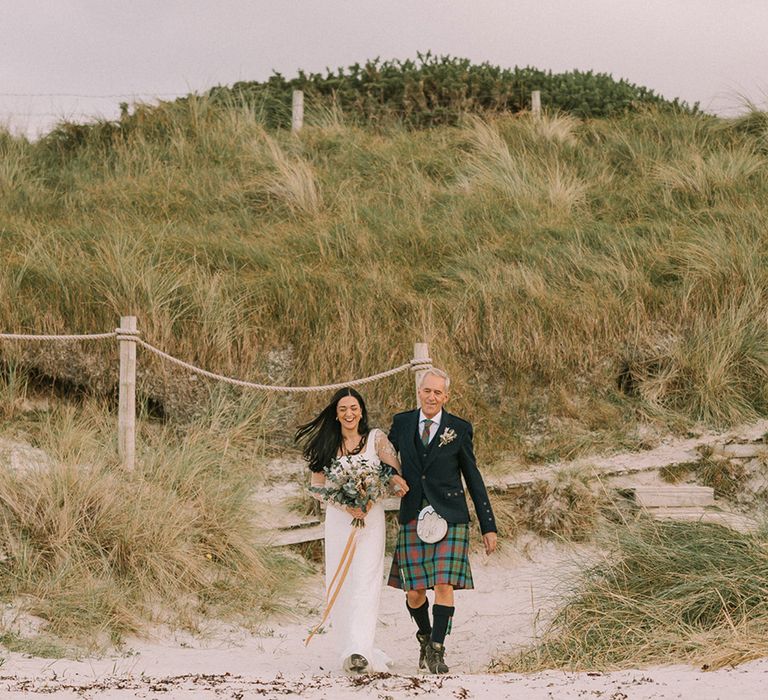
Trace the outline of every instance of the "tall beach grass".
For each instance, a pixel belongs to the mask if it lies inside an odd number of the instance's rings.
[[[310,113],[301,134],[265,130],[255,110],[198,99],[141,109],[128,130],[112,124],[86,130],[66,124],[35,144],[5,134],[0,141],[3,157],[0,244],[0,327],[9,330],[85,332],[113,328],[119,315],[136,314],[143,337],[185,360],[238,377],[270,381],[270,356],[291,357],[282,377],[287,384],[316,384],[363,376],[405,362],[416,341],[429,341],[434,359],[455,375],[453,409],[478,423],[478,448],[485,457],[500,448],[529,460],[564,456],[602,445],[607,433],[631,445],[635,426],[648,420],[675,427],[701,421],[724,426],[765,412],[762,320],[766,285],[766,167],[761,131],[706,115],[647,111],[613,119],[584,120],[553,114],[536,121],[526,114],[466,118],[460,125],[413,132],[393,122],[369,128],[348,124],[338,109]],[[2,345],[3,358],[108,397],[115,387],[114,348],[105,344],[70,348],[66,364],[49,346]],[[210,400],[211,388],[141,354],[140,394],[169,420],[183,423]],[[411,383],[400,378],[365,387],[378,422],[413,401]],[[526,437],[542,425],[548,422],[551,445],[529,452]],[[311,396],[290,401],[293,412],[304,419],[325,397]],[[265,434],[280,434],[283,415],[265,425]]]
[[[718,525],[644,521],[627,528],[620,528],[602,541],[607,547],[603,556],[582,573],[566,596],[550,627],[536,645],[496,662],[496,670],[526,672],[551,668],[574,670],[607,670],[676,662],[695,664],[711,670],[768,655],[768,545],[764,535],[746,535]]]
[[[259,507],[255,489],[266,479],[250,449],[257,438],[247,420],[228,404],[191,426],[182,439],[170,427],[143,430],[138,471],[127,474],[115,460],[114,428],[105,411],[88,405],[63,405],[26,422],[23,437],[48,457],[16,466],[4,460],[0,464],[0,595],[22,615],[31,615],[43,620],[38,639],[64,639],[86,647],[119,643],[131,634],[143,634],[150,623],[195,629],[204,617],[226,618],[247,626],[259,626],[270,612],[287,608],[288,596],[307,567],[282,552],[265,546],[254,525],[254,511]]]

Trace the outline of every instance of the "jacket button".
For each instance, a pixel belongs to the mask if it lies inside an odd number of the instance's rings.
[[[424,475],[421,476],[422,480],[425,480],[426,478],[426,476]]]

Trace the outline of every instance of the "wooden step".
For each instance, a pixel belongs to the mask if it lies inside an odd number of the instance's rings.
[[[765,457],[768,450],[768,446],[763,442],[753,443],[739,443],[720,445],[714,446],[713,452],[717,455],[722,455],[726,457],[740,459],[749,459],[757,457]]]
[[[696,522],[718,524],[742,532],[754,532],[757,528],[757,522],[746,515],[720,510],[716,508],[699,508],[693,507],[687,508],[675,507],[647,509],[647,513],[655,519],[662,520],[672,520],[686,522]]]
[[[303,543],[323,539],[324,537],[324,526],[322,522],[311,526],[289,529],[275,530],[269,531],[267,542],[268,546],[283,546]]]
[[[671,485],[669,486],[637,486],[621,489],[622,493],[634,499],[639,506],[650,509],[655,508],[709,506],[714,505],[714,490],[710,487],[687,485]]]
[[[390,511],[399,510],[400,506],[400,498],[392,497],[383,500],[383,504],[385,511]]]
[[[266,540],[269,546],[284,546],[324,539],[324,527],[323,522],[317,519],[301,519],[290,525],[265,531],[266,535]],[[383,501],[384,511],[391,511],[398,510],[400,506],[400,498],[388,498]]]

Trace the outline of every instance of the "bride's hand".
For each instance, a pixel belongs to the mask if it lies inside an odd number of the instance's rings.
[[[365,519],[366,513],[359,508],[346,507],[345,509],[348,514],[357,519]]]
[[[404,496],[405,496],[409,489],[408,485],[405,479],[401,476],[396,474],[392,477],[391,482],[392,486],[395,496],[402,498]]]

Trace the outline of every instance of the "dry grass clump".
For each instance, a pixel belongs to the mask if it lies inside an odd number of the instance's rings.
[[[4,365],[0,365],[0,418],[3,422],[13,420],[18,414],[21,403],[26,399],[28,392],[28,378],[24,370],[12,363]]]
[[[766,163],[763,157],[755,153],[751,147],[740,146],[729,149],[721,150],[705,155],[693,150],[686,159],[681,162],[659,164],[655,169],[654,174],[658,182],[671,192],[685,193],[708,199],[712,198],[718,191],[747,182],[754,175],[765,169]]]
[[[734,499],[743,489],[748,478],[748,471],[743,464],[727,459],[706,458],[701,461],[697,469],[699,482],[714,489],[715,498]]]
[[[512,543],[524,532],[525,528],[519,498],[519,491],[507,489],[491,489],[490,496],[499,537],[502,543]]]
[[[698,461],[689,464],[690,472],[700,484],[713,488],[715,497],[732,501],[738,500],[745,495],[750,475],[750,471],[742,461],[731,459],[726,455],[715,452],[710,446],[699,446],[698,451],[701,455]]]
[[[520,496],[520,507],[524,524],[528,529],[542,536],[563,538],[568,541],[580,541],[589,537],[595,529],[602,502],[601,497],[587,475],[582,472],[570,470],[562,470],[551,480],[539,479],[526,486]]]
[[[485,121],[478,117],[472,117],[467,120],[466,136],[472,148],[468,160],[468,171],[469,181],[498,192],[509,198],[510,203],[521,211],[543,206],[553,214],[569,215],[585,202],[588,186],[578,175],[568,162],[559,158],[556,154],[542,160],[531,157],[530,147],[523,144],[513,148],[508,145],[495,123]],[[571,121],[553,126],[547,136],[558,142],[567,142],[566,134],[571,134]],[[555,138],[552,134],[559,134],[561,138]]]
[[[237,432],[231,420],[224,438],[213,428],[198,427],[181,440],[168,430],[144,434],[138,470],[130,475],[121,470],[113,454],[114,426],[105,422],[104,414],[82,406],[54,411],[38,425],[30,425],[33,441],[53,457],[49,462],[14,471],[6,464],[0,466],[0,537],[6,557],[0,564],[0,596],[46,621],[45,633],[88,643],[116,642],[126,633],[140,633],[148,621],[193,626],[200,615],[232,616],[248,625],[257,623],[264,611],[280,603],[278,590],[287,590],[297,565],[274,551],[260,548],[252,521],[253,462],[237,452]]]
[[[551,479],[540,479],[511,490],[505,489],[492,494],[493,506],[500,537],[506,541],[512,541],[527,530],[541,536],[577,542],[586,540],[593,534],[599,522],[604,499],[594,482],[586,473],[576,470],[562,470]]]
[[[552,142],[561,145],[575,146],[578,141],[577,132],[582,123],[582,121],[570,114],[551,113],[543,113],[539,119],[534,118],[528,119],[528,125],[532,133],[543,140]]]
[[[687,461],[666,465],[658,470],[659,477],[666,483],[675,484],[682,483],[694,473],[698,466],[698,461]]]
[[[547,632],[536,646],[501,661],[495,669],[527,672],[548,668],[575,670],[605,670],[675,662],[697,664],[712,669],[768,655],[768,542],[763,536],[745,535],[717,525],[645,522],[614,531],[605,557],[582,574]]]
[[[31,207],[35,208],[44,206],[46,194],[45,183],[39,172],[34,167],[31,155],[33,147],[25,138],[13,137],[5,126],[0,125],[0,194],[5,208],[16,213],[27,211]]]
[[[736,133],[748,135],[755,143],[759,151],[764,154],[768,152],[768,111],[760,108],[753,103],[746,101],[747,111],[740,116],[725,121],[723,128],[727,130],[731,130]]]
[[[292,214],[311,218],[317,216],[322,208],[322,200],[313,167],[307,160],[298,155],[288,155],[276,140],[265,134],[264,140],[272,162],[273,171],[268,175],[264,176],[264,180],[261,186],[266,193],[285,206]]]
[[[627,393],[642,397],[647,404],[660,410],[678,410],[685,405],[697,419],[720,426],[754,418],[768,407],[765,379],[768,375],[767,333],[760,319],[760,301],[749,293],[736,302],[730,299],[715,302],[720,308],[682,322],[674,333],[648,335],[640,338],[625,350],[620,382]],[[707,266],[707,276],[714,275],[718,267],[723,267],[722,280],[696,279],[697,258],[693,254],[688,258],[689,298],[693,304],[693,296],[703,296],[702,286],[718,286],[738,276],[732,269],[739,262],[722,258]]]

